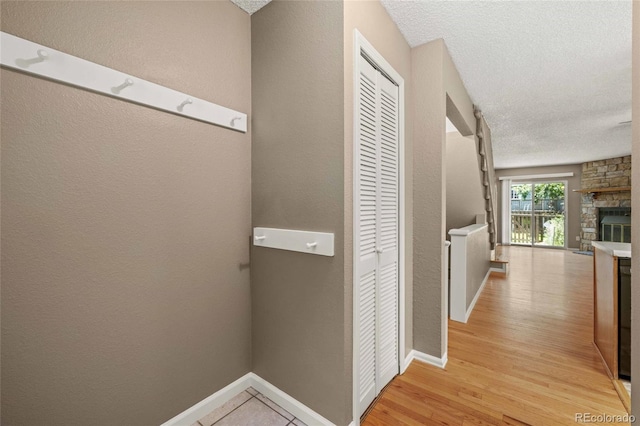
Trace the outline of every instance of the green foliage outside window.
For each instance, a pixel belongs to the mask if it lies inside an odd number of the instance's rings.
[[[534,202],[538,203],[542,200],[546,199],[553,200],[564,198],[565,193],[564,188],[564,184],[560,183],[550,183],[546,184],[535,184]],[[518,196],[522,200],[530,200],[531,186],[530,184],[521,184],[517,185],[512,185],[512,189]]]
[[[559,212],[558,208],[562,209],[563,203],[548,202],[550,201],[564,200],[565,194],[565,185],[562,183],[543,183],[534,185],[533,201],[531,196],[532,184],[515,184],[511,186],[512,194],[522,201],[532,201],[535,206],[535,217],[545,221],[539,222],[536,228],[539,233],[536,239],[536,244],[541,243],[545,245],[562,247],[565,243],[564,238],[565,225],[564,214]],[[517,219],[520,228],[527,229],[532,233],[531,224],[531,219],[519,215]],[[512,240],[517,241],[522,235],[514,235]],[[529,206],[529,211],[533,209],[533,206]]]

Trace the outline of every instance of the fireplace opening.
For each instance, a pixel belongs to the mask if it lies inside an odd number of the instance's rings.
[[[600,218],[599,225],[599,241],[620,242],[631,243],[631,208],[600,208],[598,213]]]

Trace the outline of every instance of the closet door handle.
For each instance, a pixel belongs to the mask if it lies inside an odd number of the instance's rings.
[[[384,250],[382,248],[378,247],[377,246],[376,251],[378,254],[382,254]]]

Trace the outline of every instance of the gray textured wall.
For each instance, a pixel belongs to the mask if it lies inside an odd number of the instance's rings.
[[[446,230],[446,202],[447,198],[446,183],[446,137],[445,118],[449,117],[463,135],[475,131],[475,120],[471,101],[452,61],[443,40],[439,39],[412,49],[412,86],[414,103],[413,151],[414,197],[413,202],[414,218],[413,311],[414,349],[441,358],[446,352],[447,325],[446,314],[448,286],[444,265]]]
[[[442,356],[446,350],[441,343],[444,337],[442,323],[443,313],[446,308],[446,289],[443,285],[445,278],[443,267],[446,213],[445,127],[446,107],[446,93],[444,87],[444,75],[443,58],[445,46],[443,40],[437,40],[412,49],[412,83],[414,94],[414,201],[414,233],[413,237],[414,257],[413,315],[414,349],[438,357]]]
[[[259,226],[329,232],[335,233],[335,257],[326,257],[259,247],[252,248],[252,356],[254,372],[335,423],[341,425],[351,422],[351,372],[350,321],[345,310],[349,288],[345,287],[344,114],[343,32],[343,4],[339,2],[276,2],[269,4],[252,16],[252,102],[254,133],[252,155],[252,226]]]
[[[4,69],[1,73],[2,205],[2,424],[129,425],[160,424],[250,371],[250,307],[249,268],[251,136]],[[1,30],[249,114],[251,109],[250,50],[250,17],[229,2],[2,2]]]
[[[485,214],[485,201],[483,196],[484,188],[482,184],[477,149],[477,144],[474,137],[464,137],[455,131],[446,135],[446,226],[447,236],[450,229],[461,228],[475,223],[476,214]]]
[[[551,179],[561,181],[566,180],[568,184],[568,194],[566,215],[567,223],[567,232],[566,241],[569,248],[580,248],[580,241],[576,241],[576,237],[580,237],[581,227],[581,194],[573,191],[581,188],[581,181],[582,165],[572,165],[522,168],[496,170],[496,180],[501,177],[534,175],[573,172],[574,176]],[[501,215],[502,203],[502,183],[497,180],[498,190],[498,208],[496,216],[496,230],[498,238],[498,242],[501,242],[501,234],[502,219]],[[533,181],[547,181],[550,179],[535,179]]]
[[[463,82],[448,51],[446,44],[443,40],[443,54],[442,63],[444,70],[444,86],[446,94],[446,114],[453,123],[458,129],[462,135],[467,136],[475,134],[476,126],[476,120],[474,114],[472,101],[467,92]]]
[[[483,229],[473,233],[468,236],[467,245],[467,274],[466,307],[468,309],[476,295],[489,271],[490,265],[490,247],[488,227],[483,228]]]
[[[640,187],[637,183],[640,182],[640,6],[639,2],[634,2],[633,7],[633,105],[633,131],[632,182],[637,182],[632,188],[632,220],[640,223]],[[636,417],[640,419],[640,355],[640,319],[640,274],[635,273],[632,278],[632,306],[637,307],[632,312],[632,353],[636,355],[632,359],[632,410]],[[637,249],[640,245],[640,233],[636,231],[632,235],[632,244]],[[636,271],[640,270],[640,256],[635,255],[632,259],[633,267]]]

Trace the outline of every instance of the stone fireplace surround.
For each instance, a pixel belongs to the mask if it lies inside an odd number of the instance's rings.
[[[617,208],[622,207],[631,209],[631,191],[620,191],[618,192],[586,193],[582,195],[581,208],[581,238],[580,251],[592,251],[591,242],[599,240],[599,208]],[[582,164],[581,186],[582,190],[624,187],[631,185],[631,156],[627,156],[589,162]]]

